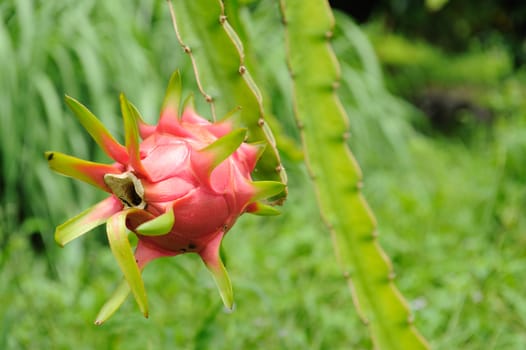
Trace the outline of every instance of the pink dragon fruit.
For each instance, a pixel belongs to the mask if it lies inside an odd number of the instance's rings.
[[[103,164],[86,161],[57,152],[45,152],[50,168],[64,175],[73,177],[102,189],[110,194],[108,198],[57,227],[54,239],[62,246],[81,235],[106,222],[110,247],[124,275],[125,279],[97,316],[96,324],[101,324],[117,310],[131,290],[142,313],[148,317],[147,298],[140,271],[153,259],[193,252],[199,254],[214,278],[225,306],[229,308],[233,307],[233,295],[230,280],[219,255],[219,249],[223,237],[242,213],[247,212],[263,215],[276,215],[279,211],[259,201],[278,194],[286,189],[283,183],[271,181],[252,181],[251,174],[265,145],[245,143],[246,129],[233,130],[232,123],[225,121],[211,123],[196,114],[191,101],[183,106],[183,113],[179,115],[181,84],[179,72],[172,76],[164,101],[158,126],[146,125],[134,106],[121,94],[120,101],[125,131],[125,146],[119,144],[87,108],[71,97],[66,97],[66,102],[96,142],[115,163]],[[135,255],[127,238],[130,231],[138,237]]]

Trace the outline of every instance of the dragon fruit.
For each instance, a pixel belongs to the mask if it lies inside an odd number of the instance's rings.
[[[247,129],[235,129],[228,119],[212,123],[198,115],[189,98],[180,112],[181,79],[177,71],[171,78],[163,104],[158,125],[147,125],[135,107],[121,93],[120,102],[125,128],[125,145],[119,144],[88,109],[73,98],[66,96],[66,102],[80,122],[106,154],[114,160],[114,164],[101,164],[83,160],[57,152],[45,152],[50,168],[64,175],[78,179],[108,192],[109,197],[56,228],[55,240],[62,246],[105,222],[109,245],[125,278],[116,291],[98,314],[95,323],[100,324],[112,315],[124,301],[131,290],[142,313],[148,317],[147,297],[140,271],[153,259],[187,253],[198,253],[213,276],[225,306],[229,308],[233,307],[233,294],[230,280],[219,254],[221,240],[240,215],[246,212],[262,215],[277,215],[277,209],[261,201],[285,191],[285,184],[273,181],[252,181],[251,173],[264,149],[264,144],[249,144],[245,142]],[[134,253],[127,237],[130,231],[138,237]]]

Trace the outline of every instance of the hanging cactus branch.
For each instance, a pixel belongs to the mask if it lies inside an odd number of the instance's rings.
[[[295,112],[301,135],[310,174],[317,194],[320,211],[333,239],[333,245],[344,275],[349,284],[357,311],[365,324],[369,327],[373,342],[378,349],[427,349],[427,344],[412,324],[412,317],[406,302],[394,285],[392,266],[377,241],[375,219],[360,191],[362,176],[360,169],[346,143],[348,132],[347,118],[336,93],[340,73],[338,64],[329,42],[334,24],[329,5],[326,0],[281,0],[281,10],[286,29],[286,38],[289,68],[293,83]]]

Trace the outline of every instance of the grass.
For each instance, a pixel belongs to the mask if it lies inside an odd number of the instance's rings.
[[[154,261],[144,273],[151,309],[150,319],[143,319],[131,299],[101,328],[92,324],[98,310],[121,278],[102,231],[94,231],[63,249],[53,246],[53,227],[98,199],[93,189],[50,173],[41,152],[53,148],[87,158],[103,159],[76,124],[59,97],[66,92],[84,101],[119,136],[117,97],[121,89],[153,121],[168,76],[175,67],[188,71],[169,25],[166,8],[153,2],[64,1],[58,4],[21,0],[0,3],[0,57],[5,64],[0,69],[1,104],[0,153],[0,302],[5,308],[0,319],[0,349],[69,348],[150,349],[170,348],[187,349],[308,349],[371,348],[365,329],[359,321],[332,252],[331,243],[319,219],[312,191],[302,164],[288,160],[290,196],[280,217],[265,219],[244,215],[225,240],[228,262],[237,304],[233,313],[225,312],[209,274],[195,255]],[[364,191],[379,221],[380,241],[394,262],[398,285],[416,313],[416,324],[435,349],[521,349],[526,343],[525,237],[526,170],[525,72],[504,73],[506,58],[494,64],[495,72],[484,71],[484,104],[493,108],[497,118],[491,127],[474,126],[468,138],[419,134],[410,124],[422,117],[409,104],[386,91],[379,61],[363,32],[340,15],[334,44],[343,64],[344,78],[339,92],[351,117],[351,145],[365,171]],[[269,97],[267,103],[290,137],[296,137],[291,122],[288,89],[278,36],[263,29],[276,27],[279,20],[271,2],[263,2],[240,14],[251,42],[259,76]],[[449,57],[426,50],[422,60],[427,68],[447,61]],[[32,234],[42,234],[45,250],[31,243]],[[460,63],[452,68],[465,72]],[[473,59],[474,64],[487,62]]]

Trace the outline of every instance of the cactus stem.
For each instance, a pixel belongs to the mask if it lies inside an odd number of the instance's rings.
[[[201,94],[209,104],[210,106],[213,121],[215,122],[216,120],[215,105],[214,107],[213,99],[210,95],[206,93],[201,82],[200,75],[195,58],[192,53],[192,51],[189,46],[185,44],[182,38],[178,28],[177,21],[174,10],[173,5],[171,0],[167,0],[168,5],[173,27],[178,41],[185,53],[189,55],[194,73],[195,78],[198,89]]]

